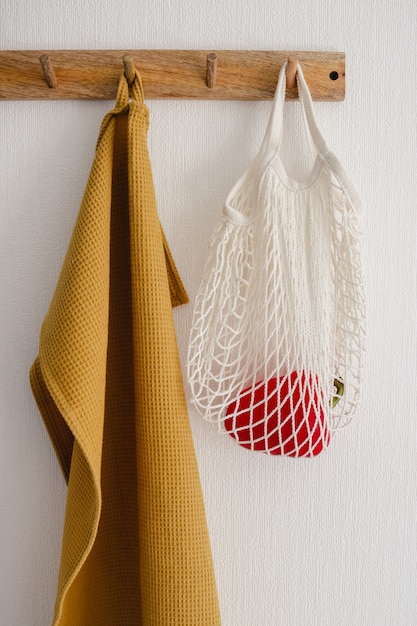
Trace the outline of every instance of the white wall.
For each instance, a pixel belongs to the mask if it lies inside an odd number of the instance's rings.
[[[208,2],[187,0],[96,0],[37,0],[1,0],[0,49],[113,48],[291,49],[345,51],[347,58],[347,91],[345,103],[316,103],[316,115],[328,143],[347,169],[363,199],[364,253],[368,300],[368,341],[363,401],[355,423],[334,439],[328,451],[316,460],[291,460],[251,454],[222,437],[190,410],[208,517],[224,626],[411,626],[417,624],[417,322],[416,309],[417,233],[416,13],[415,0],[311,0],[225,0]],[[0,626],[44,626],[50,623],[55,594],[66,487],[29,389],[28,370],[36,354],[40,325],[50,300],[79,205],[103,115],[111,107],[111,102],[0,102],[1,371],[0,410]],[[149,101],[151,120],[149,142],[160,215],[191,299],[195,296],[212,228],[217,222],[226,193],[256,152],[271,105],[267,103]],[[192,304],[175,311],[181,356],[185,360]]]

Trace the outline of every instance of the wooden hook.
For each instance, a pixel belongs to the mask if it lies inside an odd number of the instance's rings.
[[[58,83],[52,63],[48,55],[44,54],[39,57],[40,64],[41,64],[45,79],[49,88],[53,88],[54,89],[58,87]]]
[[[214,88],[216,84],[217,74],[217,53],[210,53],[207,55],[206,78],[206,83],[208,88]]]
[[[132,56],[128,55],[124,55],[123,57],[124,71],[125,76],[129,86],[131,86],[133,83],[135,79],[135,69],[134,60]]]
[[[287,61],[286,78],[286,86],[288,90],[294,88],[295,84],[297,69],[298,60],[296,56],[290,56]]]

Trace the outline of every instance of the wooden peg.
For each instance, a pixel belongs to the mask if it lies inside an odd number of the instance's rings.
[[[133,83],[135,79],[135,69],[134,60],[132,56],[128,55],[124,55],[123,57],[124,71],[125,76],[129,86],[131,86]]]
[[[48,55],[44,54],[39,57],[39,59],[48,87],[54,89],[58,87],[58,83],[52,63]]]
[[[286,73],[286,86],[288,90],[294,88],[295,84],[297,69],[298,60],[296,56],[290,56],[288,59]]]
[[[217,53],[209,53],[207,56],[206,80],[207,87],[214,88],[216,84],[217,74]]]

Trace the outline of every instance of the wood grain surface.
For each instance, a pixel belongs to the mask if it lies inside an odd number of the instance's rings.
[[[345,54],[340,52],[212,50],[37,50],[19,51],[0,51],[0,99],[7,100],[66,99],[114,99],[120,74],[124,71],[123,57],[127,55],[131,57],[142,78],[146,99],[174,98],[179,99],[264,100],[273,98],[279,71],[285,61],[290,57],[296,57],[301,65],[314,100],[331,101],[342,101],[345,96]],[[213,53],[217,55],[215,86],[207,86],[207,56]],[[55,86],[49,87],[40,60],[42,55],[45,67],[45,55],[49,60],[49,67],[56,78]],[[287,91],[287,99],[298,98],[296,85]]]

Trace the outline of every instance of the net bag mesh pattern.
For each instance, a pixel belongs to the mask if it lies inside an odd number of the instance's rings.
[[[188,355],[188,375],[193,401],[203,417],[217,424],[219,430],[230,434],[243,447],[273,455],[315,456],[330,444],[331,432],[345,426],[353,417],[359,400],[364,346],[365,303],[360,250],[360,203],[341,165],[327,148],[315,124],[310,94],[299,67],[298,86],[308,135],[316,156],[313,167],[305,182],[292,181],[286,174],[279,152],[285,94],[285,65],[280,75],[271,118],[260,152],[254,162],[232,190],[225,204],[222,217],[213,234],[208,256],[195,303]]]

